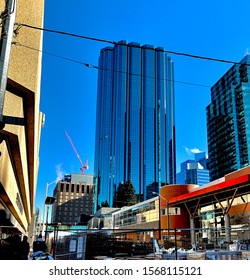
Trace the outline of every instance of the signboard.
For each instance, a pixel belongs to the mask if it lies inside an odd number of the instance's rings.
[[[3,116],[3,122],[7,124],[17,125],[24,126],[26,124],[26,120],[23,118],[11,116]]]
[[[72,230],[83,230],[89,228],[87,226],[77,225],[72,225],[72,227],[71,225],[69,229]]]
[[[77,244],[76,240],[70,240],[69,249],[70,252],[75,252],[76,250],[76,244]]]
[[[78,237],[77,252],[77,259],[78,259],[82,258],[83,254],[83,244],[84,246],[83,241],[83,237],[81,236],[79,237]]]
[[[161,214],[162,216],[167,215],[179,215],[181,214],[181,210],[180,207],[171,207],[167,208],[161,209]]]

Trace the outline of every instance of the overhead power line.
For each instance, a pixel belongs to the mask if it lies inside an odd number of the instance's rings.
[[[43,50],[41,50],[25,45],[22,44],[18,42],[13,42],[14,45],[19,46],[36,51],[45,54],[58,58],[71,62],[83,65],[90,68],[94,68],[98,69],[100,67],[92,65],[88,63],[83,62],[73,59],[62,56],[55,54],[50,53]]]
[[[21,28],[24,27],[38,30],[53,33],[79,38],[83,39],[96,41],[115,45],[119,45],[120,43],[116,41],[107,40],[94,37],[85,36],[77,34],[67,32],[38,27],[26,24],[20,23],[16,23],[17,27],[15,31],[13,32],[18,33]],[[231,61],[231,60],[220,59],[212,57],[208,57],[197,55],[186,53],[173,51],[167,50],[162,50],[160,51],[176,55],[185,56],[193,58],[206,60],[224,63],[233,64],[240,64],[240,62]],[[132,46],[134,47],[146,49],[146,47],[144,46]],[[247,64],[247,66],[250,66],[250,65]]]
[[[13,42],[14,45],[19,46],[36,51],[48,55],[61,59],[71,62],[79,64],[89,68],[92,68],[105,71],[113,71],[118,73],[122,73],[124,74],[128,72],[123,71],[115,70],[104,68],[90,64],[91,63],[81,62],[81,61],[69,58],[55,54],[54,54],[41,50],[25,45],[22,44],[18,42]],[[210,88],[210,86],[206,85],[188,82],[173,80],[172,81],[176,83],[185,84],[193,86],[197,86],[201,87]],[[137,76],[142,76],[141,74],[131,73],[130,74],[130,75]],[[146,76],[144,77],[151,78],[155,78],[151,76]],[[157,78],[160,79],[165,80],[167,79],[161,78]],[[172,80],[167,80],[170,81]]]
[[[117,42],[113,41],[106,40],[92,37],[85,36],[72,33],[61,31],[49,29],[33,26],[26,24],[15,23],[17,24],[14,24],[18,26],[16,30],[16,32],[20,32],[18,31],[23,27],[25,27],[42,31],[59,34],[84,39],[96,41],[112,44],[117,44]]]

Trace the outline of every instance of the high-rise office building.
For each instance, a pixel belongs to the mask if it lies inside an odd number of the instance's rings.
[[[139,200],[146,200],[146,190],[148,185],[156,182],[158,185],[175,182],[176,163],[175,144],[174,92],[173,77],[173,63],[163,48],[156,48],[150,45],[141,45],[137,43],[127,43],[121,40],[113,47],[108,47],[101,50],[99,61],[99,72],[98,81],[95,156],[95,168],[94,166],[97,201],[98,207],[103,202],[107,202],[109,206],[113,206],[113,200],[116,190],[120,183],[131,181],[134,187]]]
[[[190,159],[182,163],[181,164],[181,171],[176,174],[176,180],[177,184],[196,184],[200,186],[201,186],[210,182],[209,175],[209,171],[206,167],[207,158],[205,152],[201,152],[199,153],[195,153],[195,159],[193,160]]]
[[[207,118],[208,152],[209,159],[208,162],[208,168],[210,171],[210,179],[213,180],[222,177],[226,174],[249,165],[250,159],[250,75],[250,56],[246,55],[241,61],[230,68],[215,84],[211,89],[211,104],[208,105],[206,110]]]

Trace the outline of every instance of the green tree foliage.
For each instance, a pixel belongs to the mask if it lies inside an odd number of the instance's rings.
[[[133,186],[132,182],[128,181],[129,182],[121,183],[119,184],[114,201],[114,207],[116,207],[120,208],[124,206],[130,206],[136,204],[137,201],[134,187]]]
[[[101,203],[101,207],[110,207],[108,201],[107,200]]]

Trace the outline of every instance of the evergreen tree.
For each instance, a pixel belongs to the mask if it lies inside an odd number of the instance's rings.
[[[108,201],[107,200],[101,203],[101,207],[110,207]]]
[[[130,206],[136,204],[137,201],[136,198],[135,190],[131,181],[127,181],[129,182],[121,183],[119,184],[114,201],[114,206],[120,208],[124,206]]]

